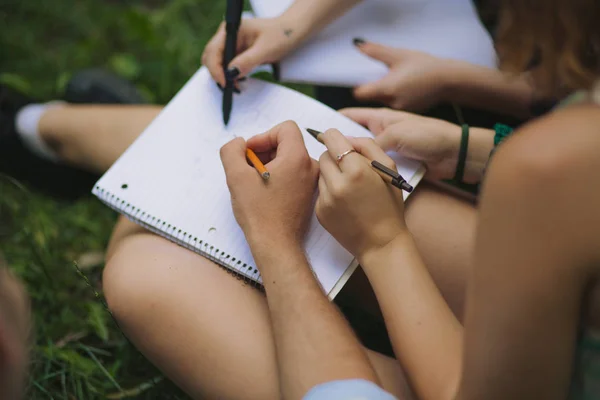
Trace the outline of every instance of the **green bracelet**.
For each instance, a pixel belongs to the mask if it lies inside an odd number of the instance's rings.
[[[468,124],[462,124],[462,132],[459,152],[458,161],[454,178],[455,183],[462,183],[466,161],[468,149],[469,133],[469,128]]]
[[[494,138],[494,144],[495,148],[499,144],[508,136],[513,133],[513,128],[510,127],[506,125],[498,123],[497,122],[494,126],[495,135]]]

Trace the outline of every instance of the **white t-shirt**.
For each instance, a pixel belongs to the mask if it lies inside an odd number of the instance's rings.
[[[345,380],[333,381],[321,384],[314,387],[303,397],[303,400],[398,400],[393,396],[375,384],[369,381],[358,379],[351,380]]]

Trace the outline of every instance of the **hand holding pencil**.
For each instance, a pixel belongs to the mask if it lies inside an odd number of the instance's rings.
[[[308,154],[302,135],[297,125],[291,122],[284,122],[264,133],[253,137],[246,141],[239,137],[229,142],[221,148],[221,159],[225,172],[228,187],[231,194],[231,201],[236,219],[245,234],[250,244],[279,246],[281,240],[301,243],[313,210],[312,206],[317,183],[318,165]],[[265,182],[264,171],[259,170],[262,164],[267,168],[271,178]]]

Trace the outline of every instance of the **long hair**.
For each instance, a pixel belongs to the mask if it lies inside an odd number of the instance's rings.
[[[600,0],[501,0],[499,14],[499,23],[496,35],[496,44],[501,68],[507,72],[516,73],[530,71],[537,88],[549,94],[563,93],[579,89],[589,89],[600,76]]]

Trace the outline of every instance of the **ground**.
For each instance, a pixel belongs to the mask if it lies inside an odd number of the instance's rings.
[[[56,200],[2,176],[0,180],[0,249],[14,271],[25,283],[32,299],[35,324],[35,334],[27,399],[103,399],[107,398],[182,399],[187,398],[145,360],[125,339],[107,312],[102,301],[100,280],[103,264],[100,258],[117,216],[89,194],[75,201]],[[95,66],[105,67],[134,82],[150,102],[166,103],[198,67],[203,46],[219,24],[224,12],[225,1],[203,0],[104,1],[100,0],[3,0],[0,4],[0,81],[43,100],[57,97],[72,73],[79,69]]]

